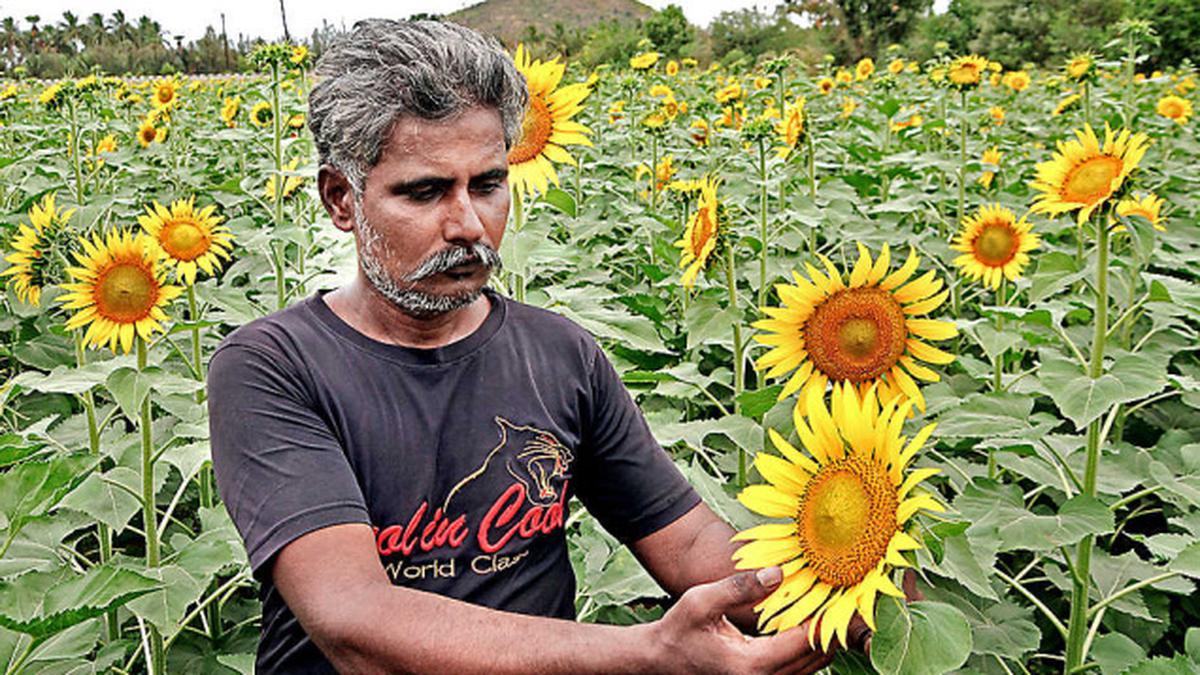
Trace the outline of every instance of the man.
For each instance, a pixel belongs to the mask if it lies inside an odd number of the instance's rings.
[[[263,628],[256,667],[260,673],[384,672],[511,673],[668,672],[808,672],[827,664],[828,656],[809,649],[804,629],[764,638],[745,638],[725,617],[753,626],[753,605],[781,582],[778,568],[735,574],[730,559],[732,529],[707,509],[658,445],[613,368],[589,334],[560,316],[511,301],[485,288],[505,227],[509,206],[506,153],[519,129],[526,96],[521,76],[497,44],[456,25],[427,22],[366,21],[327,51],[319,66],[308,114],[320,156],[319,191],[334,225],[355,235],[360,269],[352,283],[240,328],[223,342],[213,359],[209,379],[213,459],[220,492],[246,543],[252,567],[262,584]],[[658,622],[628,628],[573,623],[574,582],[563,530],[570,496],[576,495],[609,531],[629,545],[653,577],[679,600]]]

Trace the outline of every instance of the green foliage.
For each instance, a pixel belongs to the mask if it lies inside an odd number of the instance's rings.
[[[643,22],[642,27],[645,34],[657,50],[670,58],[678,58],[686,47],[694,41],[695,29],[687,20],[681,8],[677,5],[671,4]]]
[[[1132,17],[1149,20],[1159,39],[1158,44],[1147,49],[1151,59],[1148,65],[1152,68],[1161,68],[1182,63],[1186,60],[1194,64],[1200,63],[1200,4],[1190,0],[1141,0],[1130,4]]]

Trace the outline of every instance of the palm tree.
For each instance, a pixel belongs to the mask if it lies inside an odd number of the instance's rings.
[[[64,11],[61,23],[58,30],[58,35],[61,42],[61,46],[65,47],[65,51],[69,54],[74,54],[81,51],[82,43],[81,25],[79,23],[78,17],[69,11]]]
[[[87,29],[87,37],[85,40],[90,46],[99,45],[107,42],[108,30],[105,24],[104,16],[99,12],[95,12],[88,17],[86,25]]]

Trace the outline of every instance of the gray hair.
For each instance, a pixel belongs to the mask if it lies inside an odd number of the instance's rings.
[[[357,22],[352,30],[333,43],[321,57],[314,71],[320,82],[310,91],[308,122],[316,143],[321,165],[330,165],[346,176],[355,191],[362,191],[367,171],[377,163],[395,122],[406,115],[428,120],[446,120],[474,106],[494,107],[500,114],[507,148],[518,138],[527,101],[525,79],[497,41],[457,24],[432,21],[401,21],[374,19]]]

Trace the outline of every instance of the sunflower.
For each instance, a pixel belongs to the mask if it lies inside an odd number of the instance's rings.
[[[40,93],[38,99],[39,103],[53,110],[58,108],[62,103],[64,99],[63,90],[66,83],[58,82],[49,86]]]
[[[1125,180],[1137,166],[1147,149],[1149,141],[1144,133],[1133,134],[1127,129],[1122,129],[1118,135],[1106,124],[1104,142],[1102,146],[1090,125],[1085,125],[1084,130],[1075,132],[1077,138],[1067,142],[1059,142],[1057,152],[1052,160],[1038,164],[1036,179],[1029,185],[1042,193],[1036,197],[1032,208],[1033,212],[1054,215],[1079,209],[1078,221],[1081,225],[1100,206],[1119,189]]]
[[[958,57],[951,62],[946,74],[951,84],[961,89],[972,88],[980,84],[983,73],[988,69],[989,63],[987,59],[973,54]]]
[[[1061,100],[1059,102],[1051,113],[1051,116],[1059,116],[1075,107],[1081,99],[1081,95],[1077,94],[1069,94]]]
[[[742,98],[744,94],[744,90],[740,83],[734,80],[716,92],[715,97],[718,103],[726,103],[732,100],[736,100]]]
[[[710,127],[706,120],[697,118],[692,121],[690,125],[691,135],[693,142],[700,147],[706,147],[709,143],[709,135]]]
[[[852,116],[858,105],[851,97],[843,97],[841,107],[840,117],[843,119],[847,119]]]
[[[13,252],[4,258],[12,265],[0,275],[13,277],[11,286],[18,300],[35,306],[39,304],[41,291],[46,282],[46,268],[49,263],[48,248],[57,229],[68,221],[75,209],[56,210],[54,194],[47,194],[40,205],[35,203],[29,213],[30,225],[20,224],[17,235],[12,241]]]
[[[819,625],[821,649],[827,649],[835,636],[845,645],[849,622],[856,611],[873,630],[875,602],[879,593],[904,598],[891,579],[893,569],[911,566],[902,553],[921,548],[920,542],[906,532],[910,519],[921,510],[944,511],[942,505],[918,485],[939,471],[930,467],[905,471],[937,426],[927,424],[910,439],[900,434],[913,402],[879,401],[872,386],[861,398],[852,387],[838,387],[834,392],[831,411],[818,391],[810,392],[808,423],[794,414],[795,430],[808,454],[801,452],[772,428],[768,434],[781,457],[762,452],[755,459],[755,466],[768,483],[746,487],[737,497],[749,510],[785,522],[763,524],[735,534],[733,541],[747,541],[732,555],[739,570],[781,565],[784,581],[755,607],[764,632],[785,631],[810,619],[808,640],[815,647]]]
[[[80,266],[66,270],[75,282],[62,285],[69,292],[58,298],[66,310],[79,310],[66,323],[67,330],[74,330],[87,326],[84,343],[98,348],[106,343],[115,352],[119,344],[125,354],[132,350],[135,334],[147,340],[155,330],[164,330],[160,323],[169,319],[162,309],[182,292],[183,288],[165,284],[165,271],[160,262],[161,252],[150,237],[125,230],[110,231],[106,240],[95,233],[92,239],[82,238],[83,253],[74,254]]]
[[[831,93],[836,86],[835,81],[829,77],[823,77],[818,82],[817,86],[822,95],[827,95]]]
[[[853,77],[850,72],[844,69],[839,69],[835,74],[836,83],[846,85],[853,83]]]
[[[271,124],[273,117],[273,110],[270,103],[265,101],[260,101],[254,105],[250,112],[250,120],[257,127],[264,128]]]
[[[999,126],[1004,124],[1006,116],[1005,110],[1000,106],[993,106],[989,108],[989,115],[992,119],[994,125]]]
[[[875,65],[873,59],[869,57],[865,57],[858,61],[855,67],[855,76],[858,81],[866,81],[875,71]]]
[[[1168,95],[1158,101],[1156,108],[1157,113],[1162,116],[1172,120],[1180,125],[1185,125],[1194,111],[1191,102],[1184,98],[1173,95]]]
[[[296,45],[291,48],[289,59],[290,63],[297,66],[302,66],[308,58],[309,54],[309,49],[304,45]]]
[[[159,108],[169,108],[177,102],[178,86],[174,80],[170,79],[162,79],[155,83],[154,87],[153,100],[154,105]]]
[[[639,70],[645,70],[654,66],[658,61],[661,55],[657,52],[650,51],[642,53],[630,58],[629,64],[632,69]],[[518,47],[520,51],[520,44]]]
[[[1164,224],[1165,220],[1160,211],[1164,203],[1162,198],[1151,192],[1141,199],[1130,196],[1118,202],[1116,209],[1118,215],[1126,217],[1141,216],[1150,222],[1157,231],[1167,231]],[[1113,231],[1124,231],[1124,225],[1118,225]]]
[[[903,59],[896,58],[889,62],[887,69],[889,73],[893,75],[899,75],[904,71],[905,65]]]
[[[985,150],[981,158],[981,162],[999,167],[1002,158],[1002,154],[995,145]],[[990,188],[996,173],[995,171],[989,169],[983,171],[978,181],[986,188]]]
[[[236,120],[240,107],[241,100],[239,96],[225,98],[220,113],[220,117],[227,127],[232,128],[237,126]]]
[[[152,144],[156,142],[162,142],[166,137],[166,129],[157,127],[149,119],[143,121],[137,132],[137,138],[138,142],[143,148],[147,148]]]
[[[197,266],[211,276],[221,265],[218,256],[229,260],[229,250],[232,245],[232,237],[227,228],[218,224],[221,218],[213,215],[216,206],[210,205],[199,210],[194,209],[194,198],[174,200],[168,209],[155,201],[138,220],[143,229],[161,249],[167,262],[175,267],[176,277],[188,285],[194,285]]]
[[[1004,85],[1009,87],[1013,91],[1018,93],[1028,88],[1031,82],[1029,75],[1024,71],[1012,71],[1005,74],[1002,81]]]
[[[592,145],[587,136],[592,131],[571,118],[583,109],[582,102],[591,92],[584,82],[558,88],[566,67],[556,59],[546,62],[531,59],[529,52],[519,43],[514,58],[517,67],[526,78],[529,96],[529,102],[522,121],[521,135],[508,152],[510,180],[514,188],[522,192],[538,191],[545,192],[550,181],[558,186],[558,177],[551,162],[575,164],[575,160],[563,147],[569,145]]]
[[[118,148],[117,140],[114,134],[108,134],[97,141],[92,151],[88,153],[87,157],[92,163],[94,167],[98,167],[103,166],[104,160],[100,155],[106,153],[116,152]]]
[[[754,340],[772,348],[756,361],[756,369],[767,369],[766,377],[777,378],[795,370],[780,392],[779,400],[801,390],[796,406],[803,408],[810,390],[824,392],[829,381],[856,386],[863,393],[875,385],[882,400],[901,398],[913,400],[923,412],[925,401],[913,378],[931,382],[939,380],[937,373],[919,364],[917,360],[940,364],[950,363],[954,357],[921,341],[948,339],[958,334],[954,324],[921,317],[941,305],[950,294],[933,270],[910,282],[920,260],[914,250],[900,268],[889,274],[890,254],[887,244],[874,262],[865,246],[859,244],[859,258],[847,281],[828,258],[820,257],[829,276],[806,264],[809,280],[793,271],[794,284],[775,285],[783,306],[761,308],[768,318],[753,323],[761,332]]]
[[[983,206],[975,215],[967,218],[951,248],[962,253],[953,263],[961,268],[963,274],[972,280],[982,279],[985,286],[995,289],[999,287],[1002,276],[1012,281],[1018,277],[1029,261],[1028,252],[1038,248],[1040,244],[1039,236],[1031,231],[1031,225],[1024,217],[1018,221],[1012,211],[997,204]]]
[[[293,193],[302,185],[304,178],[298,175],[286,175],[283,180],[283,195],[285,199]],[[268,201],[274,201],[276,197],[276,181],[275,176],[270,176],[266,181],[264,191],[265,196]],[[295,172],[299,163],[299,158],[295,158],[283,167],[283,172]]]
[[[719,213],[719,202],[717,198],[718,181],[709,177],[704,177],[700,186],[700,199],[696,210],[692,215],[682,239],[674,244],[683,250],[680,267],[688,267],[681,280],[685,287],[691,289],[698,274],[706,265],[709,258],[715,249],[720,230]]]
[[[923,116],[920,114],[910,109],[907,110],[903,109],[897,116],[900,119],[894,119],[891,124],[891,131],[898,133],[910,128],[920,127],[923,123]]]
[[[678,74],[679,70],[679,63],[674,60],[669,60],[666,66],[665,71],[668,76],[673,77]]]
[[[1065,65],[1064,68],[1067,76],[1074,80],[1081,80],[1088,76],[1092,70],[1094,62],[1094,58],[1090,53],[1086,53],[1075,54]]]
[[[776,130],[783,144],[777,148],[777,154],[781,159],[785,159],[796,149],[803,138],[805,131],[805,98],[797,98],[795,102],[786,106],[781,122],[776,125]]]

